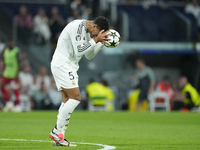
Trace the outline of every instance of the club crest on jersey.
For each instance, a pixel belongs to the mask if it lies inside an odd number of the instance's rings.
[[[72,85],[76,85],[75,81],[72,81]]]
[[[80,41],[81,40],[81,36],[79,35],[76,36],[76,41]]]

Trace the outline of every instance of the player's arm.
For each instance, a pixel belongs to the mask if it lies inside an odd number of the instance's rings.
[[[82,56],[88,52],[93,51],[98,42],[104,42],[108,39],[106,37],[108,33],[103,31],[103,30],[99,32],[99,33],[95,38],[90,40],[91,41],[86,42],[82,39],[85,37],[82,37],[87,35],[74,34],[73,30],[71,30],[71,38],[74,49],[77,56]]]
[[[148,92],[149,93],[153,92],[153,91],[155,87],[155,75],[152,69],[150,68],[149,67],[147,71],[150,79],[150,84]]]
[[[89,60],[91,60],[95,55],[96,57],[96,55],[103,47],[105,45],[100,42],[99,42],[94,46],[93,50],[89,51],[86,53],[85,52],[85,57]]]
[[[96,35],[98,36],[94,38],[94,41],[98,43],[94,46],[93,50],[90,51],[85,54],[85,57],[89,60],[90,60],[95,56],[96,56],[97,53],[102,49],[104,45],[103,42],[107,42],[104,40],[107,40],[105,36],[106,35],[108,35],[108,32],[104,32],[104,30],[100,31],[98,35]]]

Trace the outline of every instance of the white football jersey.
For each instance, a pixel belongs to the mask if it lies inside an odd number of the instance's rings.
[[[85,20],[75,20],[71,22],[63,29],[63,30],[60,35],[57,44],[57,46],[52,59],[51,64],[55,66],[59,67],[65,63],[69,64],[73,69],[78,70],[79,66],[78,62],[79,62],[83,55],[85,55],[87,59],[92,59],[104,45],[100,42],[96,43],[95,42],[94,40],[90,38],[90,34],[88,32],[87,34]]]

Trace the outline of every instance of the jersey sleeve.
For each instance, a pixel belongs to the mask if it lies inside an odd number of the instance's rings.
[[[89,60],[91,60],[103,47],[105,45],[100,42],[99,42],[94,46],[93,50],[89,51],[85,53],[85,57]]]
[[[155,79],[156,81],[155,76],[155,75],[153,71],[150,67],[145,68],[147,69],[147,73],[150,79],[150,81],[155,83]]]
[[[78,27],[77,29],[77,25],[74,25],[71,29],[70,34],[71,40],[74,50],[76,56],[82,56],[88,52],[89,52],[94,49],[94,48],[96,44],[96,42],[92,39],[88,41],[87,41],[84,39],[86,35],[86,31],[85,33],[81,33],[84,31],[82,31],[84,26],[84,22],[83,22],[78,25]]]

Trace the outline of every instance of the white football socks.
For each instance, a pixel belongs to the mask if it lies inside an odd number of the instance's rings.
[[[66,103],[62,103],[59,109],[59,111],[57,117],[57,123],[54,129],[53,128],[53,132],[57,133],[56,134],[60,133],[64,133],[62,134],[64,135],[66,129],[69,123],[69,120],[71,115],[74,110],[78,105],[80,102],[80,101],[72,99],[69,99]]]

